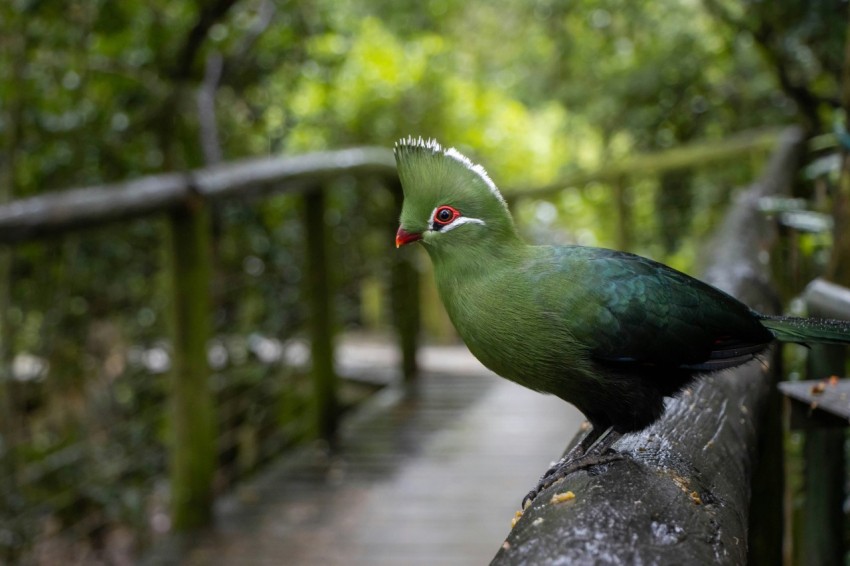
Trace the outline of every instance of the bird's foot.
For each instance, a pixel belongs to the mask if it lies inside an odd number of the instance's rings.
[[[576,471],[622,459],[623,455],[616,452],[602,454],[588,453],[573,459],[563,459],[547,470],[538,482],[537,486],[526,495],[522,500],[521,509],[525,510],[537,496],[540,492]]]

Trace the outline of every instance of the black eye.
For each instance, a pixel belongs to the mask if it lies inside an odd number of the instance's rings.
[[[457,210],[450,206],[445,205],[437,208],[434,214],[434,222],[439,225],[445,225],[450,223],[461,215]]]

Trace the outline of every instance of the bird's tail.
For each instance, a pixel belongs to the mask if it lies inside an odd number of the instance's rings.
[[[783,316],[770,316],[762,315],[761,322],[779,341],[802,343],[850,344],[850,321],[827,319],[787,317]]]

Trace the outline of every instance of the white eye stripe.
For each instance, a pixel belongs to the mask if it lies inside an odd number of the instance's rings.
[[[428,226],[429,230],[433,231],[433,220],[439,207],[435,207],[437,208],[433,209],[429,217],[428,224]]]
[[[484,221],[480,219],[462,216],[460,216],[448,224],[442,225],[439,229],[440,232],[447,232],[461,225],[471,223],[483,225],[486,225]],[[437,207],[432,212],[428,224],[429,230],[434,231],[434,218],[439,207]]]
[[[475,224],[486,225],[484,221],[480,219],[460,216],[452,222],[448,224],[441,227],[440,231],[445,232],[449,231],[461,225],[470,223]]]

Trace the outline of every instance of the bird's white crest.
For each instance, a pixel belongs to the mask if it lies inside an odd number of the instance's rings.
[[[408,136],[408,137],[395,143],[395,150],[405,146],[427,149],[435,153],[441,153],[445,156],[455,160],[480,177],[484,182],[491,192],[502,204],[507,210],[507,203],[483,166],[474,163],[468,158],[453,147],[446,149],[436,140],[432,138],[426,139],[419,137]]]

